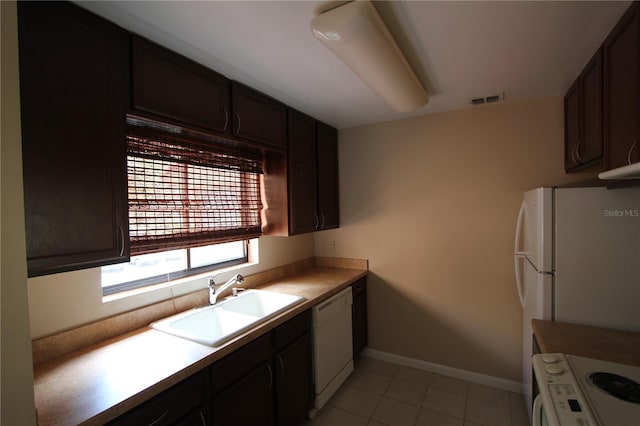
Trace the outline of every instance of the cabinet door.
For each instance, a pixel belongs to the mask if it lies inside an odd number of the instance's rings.
[[[108,424],[112,426],[123,426],[154,425],[158,426],[171,425],[194,426],[203,424],[206,420],[206,412],[204,408],[205,382],[205,376],[203,372],[199,372],[177,384],[148,401],[121,416]]]
[[[316,178],[315,123],[314,119],[296,111],[289,109],[288,187],[289,191],[289,226],[290,234],[297,234],[315,231],[318,224],[316,205]]]
[[[605,41],[604,46],[605,76],[605,143],[607,147],[607,153],[606,164],[609,169],[626,165],[640,160],[640,84],[640,19],[640,6],[639,2],[634,2]]]
[[[71,4],[55,2],[18,2],[24,192],[28,268],[29,277],[125,261],[129,256],[126,196],[125,151],[124,139],[127,80],[128,37],[112,24]]]
[[[565,138],[564,142],[565,154],[565,170],[569,171],[580,164],[576,156],[576,151],[580,137],[580,107],[579,80],[576,80],[564,97],[564,104]]]
[[[580,77],[582,98],[581,131],[580,139],[576,149],[576,156],[582,164],[592,164],[601,160],[603,156],[603,82],[602,49],[598,51],[586,66]]]
[[[602,49],[599,49],[580,74],[565,96],[565,171],[577,171],[603,162],[603,82]]]
[[[285,105],[271,98],[237,82],[232,82],[232,86],[233,135],[267,147],[285,151],[287,142],[287,128],[286,124],[287,114]]]
[[[318,205],[317,209],[319,218],[319,229],[339,228],[339,192],[338,149],[337,131],[334,129],[322,123],[317,123],[316,128],[317,178],[317,199]]]
[[[181,123],[185,123],[222,133],[228,130],[230,121],[229,98],[229,83],[224,76],[173,52],[137,36],[132,37],[133,105],[134,109],[151,113]]]
[[[182,419],[180,421],[176,422],[174,426],[207,426],[207,417],[205,409],[203,408],[192,412]]]
[[[355,357],[358,354],[366,347],[368,338],[367,329],[367,310],[366,287],[366,278],[353,284],[353,294],[352,317],[353,339],[353,353]],[[356,286],[364,287],[364,291],[357,291]]]
[[[213,425],[218,426],[270,426],[274,424],[273,415],[273,371],[269,363],[263,363],[229,388],[213,397]]]
[[[258,366],[269,361],[273,356],[271,336],[268,334],[262,336],[234,351],[222,359],[216,362],[211,366],[210,373],[210,387],[214,395],[217,394],[230,386]]]
[[[276,405],[277,425],[282,426],[293,426],[301,424],[305,419],[313,403],[313,382],[311,338],[311,334],[308,332],[276,355],[275,360],[276,382]]]

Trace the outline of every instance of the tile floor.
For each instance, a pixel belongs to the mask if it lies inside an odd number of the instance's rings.
[[[321,411],[317,413],[313,420],[307,421],[303,426],[406,426],[528,426],[529,423],[522,395],[483,385],[476,384],[453,378],[361,356],[356,363],[354,372]]]

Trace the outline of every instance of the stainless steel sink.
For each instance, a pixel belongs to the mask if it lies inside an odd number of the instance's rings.
[[[154,329],[210,346],[218,346],[303,301],[303,297],[260,290],[247,290],[236,297],[230,298],[214,305],[190,310],[150,324]]]

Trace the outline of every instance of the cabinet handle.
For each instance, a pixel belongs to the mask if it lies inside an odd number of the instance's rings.
[[[571,150],[571,154],[572,164],[576,164],[577,162],[575,156],[575,145]]]
[[[226,131],[228,126],[229,116],[228,109],[225,107],[223,108],[225,116],[225,120],[224,124],[223,131]]]
[[[319,225],[319,218],[317,214],[315,214],[314,217],[314,229],[318,229]]]
[[[237,127],[235,133],[235,135],[238,135],[240,131],[241,125],[241,119],[239,113],[236,112],[235,114],[237,122]]]
[[[202,411],[199,412],[199,413],[201,421],[203,426],[206,426],[206,422]]]
[[[280,362],[281,372],[281,376],[284,376],[284,370],[285,372],[284,363],[281,356],[278,356],[279,364]]]
[[[320,229],[324,228],[325,224],[325,219],[324,214],[322,214],[320,215],[321,219],[321,224],[319,226]]]
[[[635,141],[633,145],[630,148],[628,154],[628,164],[632,164],[632,159],[631,161],[632,155],[632,154],[634,150],[638,143],[638,141]]]
[[[121,248],[119,256],[121,257],[124,255],[125,243],[124,234],[122,226],[119,226],[119,228]]]
[[[269,375],[269,388],[271,388],[273,383],[273,372],[270,364],[268,364],[267,367],[268,367]]]
[[[160,417],[158,417],[155,421],[151,422],[148,426],[153,426],[157,424],[165,417],[166,417],[169,412],[168,408],[167,410],[164,411]]]
[[[576,156],[578,160],[578,162],[582,163],[582,159],[579,152],[579,148],[582,142],[581,139],[579,139],[575,149],[576,152]]]

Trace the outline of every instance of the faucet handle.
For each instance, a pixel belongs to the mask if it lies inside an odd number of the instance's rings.
[[[247,290],[245,288],[241,288],[233,287],[232,290],[232,295],[233,297],[237,297],[239,292]]]
[[[208,287],[211,289],[215,289],[216,284],[214,278],[212,277],[211,276],[208,280]]]

